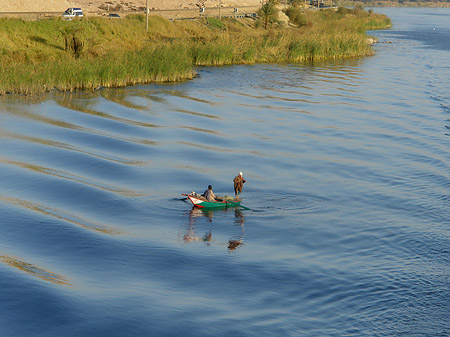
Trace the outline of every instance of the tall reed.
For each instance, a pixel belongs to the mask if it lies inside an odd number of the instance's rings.
[[[367,29],[383,28],[391,24],[387,18],[379,15],[318,12],[304,14],[305,24],[298,28],[286,28],[266,29],[254,27],[251,19],[195,20],[171,22],[160,17],[150,17],[149,25],[150,31],[146,34],[143,16],[136,15],[120,20],[110,20],[99,17],[68,22],[58,19],[35,21],[25,21],[17,19],[0,19],[0,94],[40,94],[54,89],[63,90],[94,89],[102,87],[113,87],[152,82],[175,81],[193,78],[196,65],[221,65],[237,63],[274,62],[299,62],[322,59],[330,59],[368,55],[374,53],[365,41]],[[82,48],[75,53],[67,47],[67,36],[68,32],[79,39]]]

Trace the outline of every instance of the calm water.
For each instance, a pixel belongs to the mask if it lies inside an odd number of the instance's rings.
[[[389,15],[394,23],[393,29],[371,33],[379,38],[375,57],[312,65],[255,65],[199,69],[198,79],[174,85],[152,85],[72,95],[54,94],[38,98],[8,97],[0,99],[0,337],[49,336],[449,336],[450,166],[450,9],[374,9]],[[217,195],[232,194],[232,178],[241,170],[247,180],[242,197],[245,208],[210,212],[195,211],[180,193],[201,192],[211,183]]]

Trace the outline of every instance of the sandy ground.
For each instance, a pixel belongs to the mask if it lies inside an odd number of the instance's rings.
[[[46,12],[57,11],[63,11],[71,5],[67,0],[0,0],[0,12],[35,12],[42,11]]]
[[[70,7],[81,7],[86,13],[96,13],[100,11],[111,10],[109,11],[121,12],[133,10],[145,10],[146,0],[0,0],[0,12],[54,12],[63,11]],[[220,1],[223,7],[229,7],[256,6],[261,6],[261,0],[148,0],[149,8],[157,10],[180,9],[190,9],[202,7],[218,7]]]

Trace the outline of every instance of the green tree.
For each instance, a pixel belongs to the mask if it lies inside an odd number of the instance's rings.
[[[278,9],[276,8],[277,0],[268,0],[263,4],[261,8],[258,12],[258,15],[262,18],[263,24],[266,29],[268,28],[269,24],[271,24],[277,20],[278,13]]]
[[[79,58],[84,50],[85,45],[84,28],[69,27],[64,28],[60,30],[60,31],[65,43],[65,50],[70,52],[76,57],[74,58]]]

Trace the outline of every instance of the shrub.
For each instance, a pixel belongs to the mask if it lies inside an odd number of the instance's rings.
[[[286,15],[288,16],[291,23],[296,25],[300,27],[305,26],[307,25],[307,21],[303,11],[298,8],[293,7],[289,7],[285,12]]]
[[[341,15],[352,14],[353,12],[353,10],[342,6],[339,6],[337,10],[337,14]]]
[[[290,0],[288,1],[290,5],[290,6],[295,7],[297,8],[302,6],[303,2],[302,0]]]
[[[79,58],[84,50],[86,37],[85,39],[83,28],[71,27],[66,27],[65,29],[61,29],[61,33],[64,39],[65,43],[65,50],[73,53],[75,58]]]
[[[130,14],[125,17],[128,20],[136,20],[140,22],[145,22],[145,15],[139,14]]]
[[[224,29],[225,27],[224,23],[218,19],[216,18],[208,18],[207,21],[209,26],[215,28],[220,29]]]

